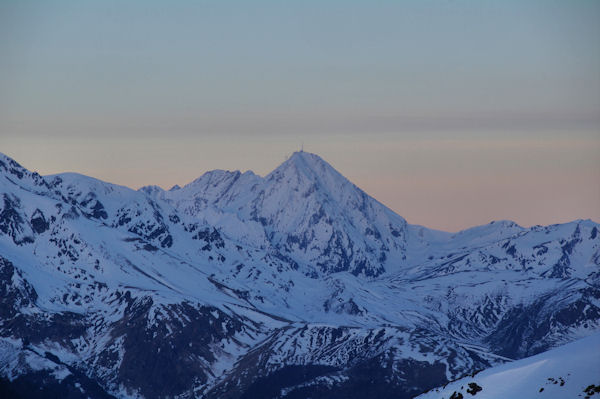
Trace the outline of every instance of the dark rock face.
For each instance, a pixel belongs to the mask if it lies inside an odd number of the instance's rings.
[[[517,306],[508,311],[500,321],[492,332],[486,339],[490,346],[496,348],[498,354],[515,359],[531,356],[551,348],[551,342],[547,339],[553,334],[563,334],[571,328],[589,328],[600,323],[600,309],[597,305],[600,294],[600,289],[589,287],[581,292],[581,297],[567,306],[558,308],[548,306],[548,298],[542,298],[527,306]],[[553,295],[560,296],[561,292],[557,292]]]
[[[34,306],[37,295],[26,281],[22,281],[20,289],[10,282],[18,277],[16,269],[10,262],[0,258],[0,290],[2,305],[0,309],[0,337],[22,337],[23,351],[31,351],[31,347],[51,342],[74,354],[83,349],[75,342],[91,340],[96,336],[105,336],[109,340],[105,348],[91,358],[88,365],[69,366],[59,357],[47,351],[44,356],[55,364],[66,366],[72,375],[62,380],[55,379],[53,370],[41,370],[28,372],[13,380],[0,379],[0,392],[6,397],[22,397],[113,398],[107,392],[121,385],[131,392],[137,392],[147,398],[165,398],[187,393],[188,397],[194,397],[194,391],[206,383],[212,372],[208,365],[216,361],[214,348],[248,327],[237,320],[217,309],[184,303],[169,306],[155,305],[150,297],[133,298],[129,291],[124,294],[117,294],[113,302],[124,309],[122,317],[115,324],[104,321],[100,315],[85,315],[69,312],[46,314],[36,312],[22,313],[21,308]],[[107,374],[103,375],[103,370],[112,370]]]
[[[43,212],[38,209],[37,209],[31,217],[30,222],[32,228],[35,233],[40,234],[44,232],[49,229],[49,223],[44,216]]]
[[[19,315],[7,324],[3,334],[20,337],[27,342],[34,344],[39,344],[48,341],[55,342],[69,350],[76,350],[72,341],[82,337],[86,334],[88,326],[85,317],[80,314],[69,312],[51,314],[48,318],[43,314],[36,314],[29,316]]]
[[[77,202],[79,206],[89,217],[96,219],[108,219],[108,214],[104,206],[97,198],[95,193],[90,192]]]
[[[483,390],[477,383],[473,382],[472,382],[468,384],[469,388],[468,390],[467,388],[467,393],[469,393],[474,396],[475,395],[479,392]]]
[[[224,248],[225,244],[219,232],[213,227],[212,231],[207,228],[197,231],[192,237],[192,239],[197,240],[202,240],[205,244],[202,248],[203,251],[208,251],[212,250],[213,246],[216,248]],[[197,225],[192,225],[188,230],[192,232],[196,230]]]
[[[308,398],[324,399],[363,398],[372,397],[408,399],[433,387],[446,383],[446,366],[441,363],[431,363],[412,360],[405,360],[392,364],[384,354],[375,357],[340,367],[316,364],[298,365],[284,365],[264,376],[257,378],[247,386],[242,386],[241,390],[233,389],[223,391],[218,388],[208,393],[209,398],[238,398],[242,399],[257,398],[265,399],[280,398],[293,399]],[[260,368],[253,373],[262,374]]]
[[[239,360],[235,369],[216,386],[207,393],[206,398],[360,398],[371,397],[394,398],[410,398],[431,388],[447,382],[446,372],[452,368],[452,359],[464,358],[465,354],[450,350],[446,355],[445,362],[429,362],[403,358],[397,349],[404,343],[397,340],[397,332],[383,329],[362,330],[340,327],[305,326],[297,329],[285,328],[276,332],[262,345]],[[428,342],[432,346],[416,345],[415,350],[430,353],[437,344],[432,334],[424,330],[407,335],[408,340]],[[483,360],[467,354],[479,369],[489,365]],[[283,359],[280,347],[289,346]],[[309,344],[308,348],[301,347]]]
[[[22,216],[19,210],[20,206],[20,200],[16,197],[7,194],[3,194],[3,206],[0,212],[0,231],[6,235],[10,236],[15,244],[20,245],[33,242],[33,238],[27,234],[29,227]]]
[[[390,368],[382,368],[380,362],[382,358],[378,357],[361,363],[347,370],[344,374],[349,378],[345,381],[331,386],[324,384],[318,384],[293,388],[284,396],[291,399],[310,398],[324,399],[328,398],[339,399],[347,398],[351,399],[372,398],[395,399],[393,398],[407,399],[411,398],[426,390],[447,382],[445,375],[445,364],[430,364],[426,362],[410,361],[405,361],[398,365],[403,379],[395,378]],[[418,386],[408,381],[419,381]]]
[[[211,345],[215,345],[222,340],[229,338],[242,329],[241,323],[213,308],[198,308],[186,303],[175,306],[163,307],[153,316],[165,321],[153,324],[149,320],[149,313],[153,304],[151,298],[140,298],[127,305],[123,319],[112,328],[111,335],[116,339],[123,338],[122,348],[125,353],[119,365],[118,380],[126,386],[136,389],[147,398],[159,398],[171,396],[176,393],[193,392],[195,387],[206,383],[210,372],[206,365],[216,361],[215,355],[211,350]]]
[[[33,184],[34,186],[38,186],[42,188],[49,188],[49,186],[45,179],[36,172],[31,172],[23,167],[18,163],[14,160],[4,156],[3,159],[0,159],[0,172],[7,176],[9,180],[14,182],[27,180]]]
[[[104,399],[117,399],[109,394],[93,380],[87,377],[82,373],[68,376],[62,380],[58,380],[47,372],[42,371],[38,371],[20,376],[12,381],[4,378],[0,378],[0,397],[7,399],[46,399],[50,398],[55,399],[79,399],[83,398]]]
[[[124,207],[118,210],[116,216],[113,226],[126,228],[130,232],[136,235],[156,244],[163,248],[170,248],[173,244],[173,238],[161,214],[153,203],[150,203],[154,209],[150,212],[146,211],[144,213],[139,209],[133,209],[128,207]],[[140,215],[147,215],[148,217],[140,219]]]
[[[240,397],[242,399],[268,399],[276,397],[280,395],[281,390],[287,387],[292,387],[303,383],[322,375],[325,375],[331,372],[337,371],[335,367],[314,365],[294,365],[292,366],[286,366],[276,371],[265,377],[260,378],[250,385]]]
[[[11,262],[0,256],[0,322],[3,328],[0,330],[0,334],[5,333],[4,328],[12,320],[20,315],[21,308],[32,306],[37,299],[37,294],[31,285],[25,280],[22,277],[18,271]]]

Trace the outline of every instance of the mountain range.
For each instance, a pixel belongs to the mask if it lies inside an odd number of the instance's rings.
[[[153,185],[134,190],[75,173],[41,176],[0,153],[0,397],[123,398],[409,398],[475,372],[538,354],[600,331],[600,225],[590,220],[526,228],[509,221],[497,221],[451,234],[411,224],[346,179],[318,155],[297,152],[264,178],[251,172],[210,171],[187,185],[166,190]]]

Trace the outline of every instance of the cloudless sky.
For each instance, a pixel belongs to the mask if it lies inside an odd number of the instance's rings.
[[[595,0],[407,1],[39,1],[0,1],[0,150],[40,174],[74,171],[135,188],[148,184],[185,184],[212,168],[252,170],[265,175],[303,143],[306,150],[319,154],[353,182],[413,223],[452,231],[497,219],[512,219],[524,225],[557,223],[585,217],[600,221],[600,2]]]

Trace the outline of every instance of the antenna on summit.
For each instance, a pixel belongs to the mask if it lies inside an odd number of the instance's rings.
[[[301,146],[300,152],[303,152],[303,143],[302,141]]]

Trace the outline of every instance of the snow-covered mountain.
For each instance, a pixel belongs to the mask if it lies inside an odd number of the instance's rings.
[[[488,369],[449,383],[442,388],[435,388],[417,398],[420,399],[435,399],[448,398],[455,399],[475,397],[479,399],[530,398],[550,399],[579,398],[590,398],[600,393],[600,333],[546,352],[530,357]]]
[[[523,228],[506,220],[452,234],[412,225],[358,188],[316,155],[298,151],[265,178],[249,172],[210,171],[186,186],[165,191],[153,185],[136,191],[77,174],[43,176],[27,170],[8,157],[0,155],[0,393],[13,396],[114,397],[300,398],[409,397],[480,369],[538,353],[594,333],[600,329],[600,225],[588,220],[558,225]]]
[[[304,152],[296,152],[284,163],[264,178],[249,172],[242,174],[238,172],[215,171],[209,172],[179,190],[163,191],[152,186],[140,189],[150,196],[168,202],[184,214],[197,218],[207,218],[207,214],[218,214],[209,221],[219,226],[224,232],[241,240],[249,238],[254,244],[267,245],[282,254],[288,254],[302,266],[305,274],[315,276],[335,272],[348,271],[355,275],[378,276],[388,268],[397,265],[405,258],[406,246],[406,221],[370,197],[340,174],[318,156]],[[248,225],[260,232],[259,236],[247,237],[253,233],[242,227]]]

